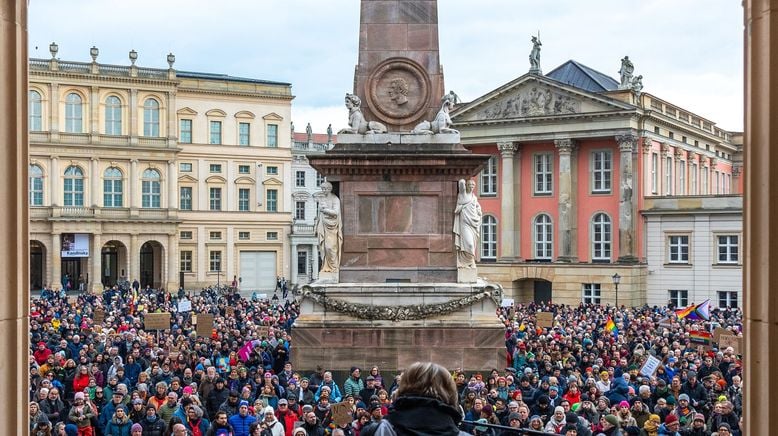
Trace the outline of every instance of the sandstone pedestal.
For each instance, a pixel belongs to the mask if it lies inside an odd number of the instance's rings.
[[[474,154],[459,144],[459,134],[420,135],[405,133],[363,135],[341,134],[337,146],[323,155],[310,157],[310,163],[333,184],[333,191],[340,199],[343,222],[343,245],[338,283],[321,279],[301,289],[301,314],[292,329],[295,367],[302,370],[314,369],[319,363],[332,370],[347,370],[352,366],[377,366],[391,371],[400,369],[417,360],[431,360],[449,367],[482,370],[503,366],[505,361],[503,330],[495,315],[502,296],[502,288],[477,278],[477,270],[458,271],[453,234],[453,224],[457,198],[457,181],[474,177],[487,162],[489,156]]]

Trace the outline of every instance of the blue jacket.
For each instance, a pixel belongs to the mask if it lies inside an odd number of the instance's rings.
[[[249,427],[258,419],[252,415],[248,415],[244,417],[239,414],[235,414],[229,418],[228,422],[233,428],[234,432],[234,436],[250,436]]]
[[[629,389],[628,385],[626,381],[623,377],[617,377],[612,381],[610,390],[605,394],[609,401],[611,405],[618,405],[622,401],[629,401]]]
[[[207,431],[210,426],[210,421],[204,417],[202,419],[201,417],[198,427],[199,428],[202,435],[205,435]],[[187,428],[187,430],[191,432],[193,430],[192,423],[188,420],[184,420],[184,423]]]

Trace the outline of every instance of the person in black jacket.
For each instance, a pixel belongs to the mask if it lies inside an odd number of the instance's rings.
[[[222,404],[228,399],[230,391],[225,386],[225,382],[223,378],[220,377],[215,380],[215,387],[210,391],[206,400],[206,408],[209,418],[213,419]]]
[[[143,429],[142,436],[163,436],[166,428],[166,425],[164,421],[156,415],[156,408],[152,405],[148,405],[146,408],[146,416],[140,423]]]

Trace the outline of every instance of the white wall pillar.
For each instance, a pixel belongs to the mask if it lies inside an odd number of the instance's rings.
[[[513,142],[498,142],[497,147],[501,154],[501,189],[500,193],[501,213],[501,222],[499,223],[500,233],[500,258],[509,261],[514,260],[519,257],[519,233],[516,224],[516,218],[520,213],[520,201],[515,201],[517,197],[515,190],[520,185],[514,173],[514,155],[520,162],[520,154],[516,154],[518,150],[518,145]]]

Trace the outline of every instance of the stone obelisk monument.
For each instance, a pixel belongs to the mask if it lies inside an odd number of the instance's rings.
[[[361,5],[360,48],[353,93],[347,93],[344,102],[348,113],[349,127],[339,132],[338,145],[322,156],[310,157],[310,164],[328,179],[322,186],[316,230],[323,259],[319,280],[301,289],[302,312],[292,329],[295,367],[307,370],[319,365],[336,370],[375,365],[388,370],[398,370],[417,360],[432,360],[452,368],[481,370],[504,365],[503,331],[495,315],[502,293],[500,287],[478,278],[476,266],[482,212],[475,195],[475,177],[490,157],[473,154],[462,146],[448,114],[455,101],[453,93],[445,94],[438,47],[437,0],[390,1],[362,0]]]

